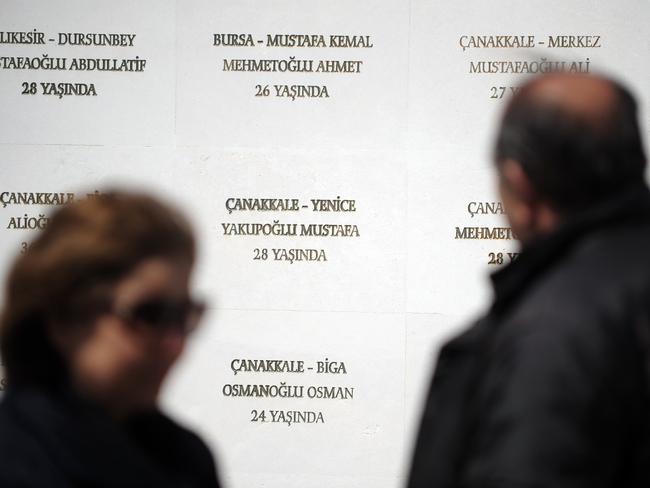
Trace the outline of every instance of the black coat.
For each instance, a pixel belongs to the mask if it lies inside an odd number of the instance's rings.
[[[408,488],[625,488],[650,487],[650,404],[649,400],[650,286],[650,196],[645,186],[573,219],[555,233],[524,250],[519,259],[493,276],[495,299],[489,313],[463,334],[447,343],[441,350],[424,411],[408,484]]]
[[[67,390],[48,391],[33,389],[14,390],[10,388],[0,402],[0,488],[147,488],[215,488],[219,486],[212,456],[205,444],[194,434],[181,427],[159,412],[151,412],[134,416],[119,425],[100,409],[81,400]]]

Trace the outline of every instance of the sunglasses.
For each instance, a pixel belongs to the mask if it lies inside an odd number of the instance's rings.
[[[127,309],[113,312],[115,315],[127,323],[135,325],[143,325],[155,329],[163,331],[172,330],[177,330],[187,335],[194,331],[197,327],[204,313],[206,307],[204,303],[190,299],[178,300],[173,300],[166,298],[152,298],[136,304]]]

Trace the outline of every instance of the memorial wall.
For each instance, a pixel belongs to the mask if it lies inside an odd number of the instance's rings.
[[[229,488],[399,488],[403,482],[437,346],[476,316],[490,300],[487,274],[517,257],[517,246],[494,190],[490,146],[500,111],[525,77],[551,70],[610,73],[626,82],[639,96],[646,140],[649,126],[650,4],[647,0],[444,1],[338,0],[246,0],[34,1],[0,0],[0,276],[3,280],[13,258],[27,249],[34,232],[46,226],[49,212],[69,201],[93,197],[114,186],[144,189],[181,206],[196,227],[201,250],[195,276],[196,292],[209,302],[209,313],[165,389],[164,406],[177,418],[199,431],[217,454],[222,481]]]

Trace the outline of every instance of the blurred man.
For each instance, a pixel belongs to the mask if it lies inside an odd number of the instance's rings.
[[[493,275],[494,301],[488,314],[462,335],[447,343],[441,350],[423,416],[409,480],[408,488],[534,488],[650,487],[650,404],[649,400],[650,286],[650,194],[644,180],[646,162],[638,126],[636,102],[626,89],[609,79],[582,75],[552,74],[529,81],[508,104],[497,138],[494,157],[499,179],[499,191],[509,221],[523,248],[518,260]]]

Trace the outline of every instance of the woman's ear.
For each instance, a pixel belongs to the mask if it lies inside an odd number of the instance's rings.
[[[87,335],[91,332],[92,326],[89,324],[64,323],[59,321],[48,321],[46,324],[46,332],[56,350],[65,357],[69,357],[72,352],[77,349],[79,345]]]
[[[67,357],[69,352],[74,348],[74,344],[76,341],[73,336],[71,329],[72,327],[57,321],[48,321],[46,324],[46,333],[56,350],[65,357]]]

